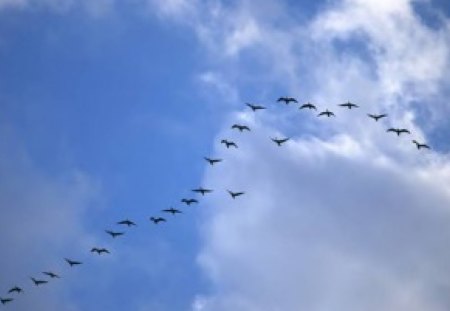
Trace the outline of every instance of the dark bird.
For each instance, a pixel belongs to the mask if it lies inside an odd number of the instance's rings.
[[[10,294],[14,292],[18,293],[22,293],[23,291],[23,289],[17,286],[15,286],[11,288],[8,292]]]
[[[218,163],[222,161],[222,159],[213,159],[206,157],[203,158],[208,162],[209,162],[210,165],[215,165],[213,164]]]
[[[231,196],[234,200],[235,198],[244,194],[246,193],[244,192],[233,192],[229,190],[226,191],[231,195]]]
[[[266,109],[266,107],[260,105],[256,105],[248,103],[246,103],[247,106],[253,110],[251,111],[254,111]]]
[[[208,189],[207,189],[200,187],[201,188],[193,189],[192,191],[197,193],[201,193],[203,195],[207,194],[205,193],[210,193],[214,190]]]
[[[150,219],[154,224],[158,224],[160,222],[166,222],[166,219],[162,217],[150,217]]]
[[[64,258],[67,263],[72,267],[76,265],[81,265],[82,263],[82,262],[71,260],[67,258]]]
[[[420,148],[428,149],[432,149],[426,144],[422,144],[416,141],[417,140],[412,140],[413,143],[416,144],[417,149],[422,149]]]
[[[350,102],[348,102],[346,103],[338,105],[342,107],[347,107],[349,109],[355,108],[359,108],[359,106]]]
[[[126,220],[123,220],[116,223],[120,225],[125,225],[129,227],[132,226],[136,226],[136,224],[132,221],[128,219],[124,219]]]
[[[323,115],[326,115],[328,117],[334,116],[336,115],[332,112],[330,112],[327,108],[327,110],[322,112],[318,114],[319,117]]]
[[[316,106],[308,102],[307,104],[304,104],[298,108],[300,109],[304,109],[306,108],[311,110],[312,109],[317,110]]]
[[[397,136],[399,136],[403,133],[411,134],[409,130],[405,129],[394,128],[390,128],[386,131],[389,132],[393,132],[397,134]]]
[[[368,116],[376,121],[378,121],[380,119],[389,116],[386,114],[382,114],[376,115],[372,114],[368,114]]]
[[[230,128],[234,129],[238,129],[241,132],[245,130],[250,131],[250,128],[248,126],[244,125],[235,124]]]
[[[9,298],[1,298],[0,296],[0,301],[3,305],[7,303],[11,302],[15,299]]]
[[[298,103],[298,102],[295,98],[291,97],[281,97],[279,98],[278,98],[277,102],[284,102],[286,105],[290,103],[291,102]]]
[[[43,274],[49,276],[51,278],[60,278],[60,276],[52,272],[42,272]]]
[[[180,201],[183,203],[184,203],[189,206],[190,205],[194,203],[198,203],[198,200],[194,199],[185,199],[185,198]]]
[[[114,238],[115,238],[124,234],[124,232],[116,232],[108,230],[105,230],[105,232],[112,236]]]
[[[271,140],[277,144],[279,146],[280,146],[289,140],[289,138],[279,139],[275,138],[271,138]]]
[[[161,210],[164,212],[171,213],[173,215],[177,214],[178,213],[183,213],[180,210],[176,209],[175,209],[171,207],[172,208],[166,209]]]
[[[225,144],[227,148],[231,147],[232,146],[236,148],[238,148],[237,144],[235,142],[226,140],[227,139],[223,139],[222,138],[221,143]]]
[[[105,248],[99,248],[96,247],[92,248],[90,252],[93,252],[91,253],[95,252],[99,255],[104,254],[102,253],[110,254],[109,250],[108,250]]]
[[[32,277],[29,279],[31,279],[36,286],[37,286],[48,283],[48,281],[44,280],[39,280]]]

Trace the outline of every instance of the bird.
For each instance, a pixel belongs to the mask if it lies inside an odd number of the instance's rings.
[[[48,281],[44,280],[39,280],[32,277],[30,277],[30,278],[36,286],[37,286],[48,283]]]
[[[317,110],[316,106],[308,102],[307,104],[304,104],[298,108],[300,109],[304,109],[306,108],[311,110],[312,109]]]
[[[391,128],[390,128],[386,131],[389,132],[393,132],[397,134],[397,136],[399,136],[403,133],[411,134],[409,130],[407,129]]]
[[[17,286],[15,286],[11,288],[8,292],[10,294],[14,292],[18,293],[22,293],[23,291],[23,289]]]
[[[124,234],[124,232],[116,232],[108,230],[105,230],[105,232],[112,236],[113,238],[117,238],[115,237],[120,236]]]
[[[348,103],[340,104],[338,105],[342,107],[347,107],[349,109],[356,108],[360,107],[359,106],[350,102],[346,102]]]
[[[215,165],[213,164],[218,163],[222,161],[222,159],[213,159],[206,157],[203,158],[208,162],[209,162],[210,165]]]
[[[184,203],[189,206],[190,205],[194,203],[198,203],[198,200],[194,199],[188,199],[184,198],[180,200],[182,201],[180,202]]]
[[[136,226],[136,224],[132,221],[128,219],[124,219],[126,220],[123,220],[116,223],[120,225],[125,225],[129,227],[132,226]]]
[[[284,102],[286,105],[290,103],[291,102],[298,103],[298,101],[296,99],[292,97],[287,97],[286,96],[278,98],[277,102]]]
[[[235,198],[244,194],[246,193],[244,192],[233,192],[229,190],[226,191],[231,195],[231,196],[234,200]]]
[[[328,117],[335,116],[335,114],[327,109],[327,110],[322,112],[318,114],[319,117],[323,115],[326,115]]]
[[[426,149],[432,149],[426,144],[422,144],[416,141],[417,140],[412,140],[413,143],[416,144],[417,149],[425,148]]]
[[[210,193],[214,190],[208,189],[207,189],[200,187],[201,188],[193,189],[192,190],[193,192],[200,193],[204,196],[206,193]]]
[[[167,209],[163,209],[162,212],[172,213],[170,214],[174,215],[178,213],[183,213],[180,210],[176,209],[175,209],[171,207],[172,208]]]
[[[227,148],[230,148],[232,146],[236,148],[238,148],[237,144],[235,142],[226,140],[227,139],[223,139],[222,138],[221,143],[225,144]]]
[[[245,125],[235,124],[233,124],[231,128],[233,129],[237,129],[241,132],[245,131],[243,130],[251,131],[249,127]]]
[[[377,115],[373,114],[368,114],[368,116],[376,121],[378,121],[380,119],[389,116],[386,114],[381,114]]]
[[[266,107],[260,105],[256,105],[248,103],[246,103],[247,106],[253,110],[251,111],[254,111],[266,109]]]
[[[67,258],[64,258],[66,262],[71,266],[69,267],[72,267],[76,265],[80,265],[83,263],[79,261],[75,261]]]
[[[13,301],[15,299],[11,298],[4,298],[0,297],[0,303],[1,301],[2,305],[6,305],[5,304]]]
[[[41,272],[44,274],[50,277],[51,278],[60,278],[60,276],[52,272]]]
[[[105,248],[99,248],[96,247],[92,248],[90,252],[93,252],[91,253],[95,252],[99,255],[104,254],[102,253],[110,254],[109,250],[108,250]]]
[[[279,139],[275,138],[271,138],[271,140],[277,144],[279,146],[280,146],[289,140],[290,138]]]
[[[162,217],[150,217],[150,219],[154,224],[158,224],[160,222],[166,222],[166,219]]]

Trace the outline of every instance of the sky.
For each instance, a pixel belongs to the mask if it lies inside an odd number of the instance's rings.
[[[215,0],[0,0],[0,284],[0,298],[14,297],[14,302],[0,306],[4,310],[58,310],[203,311],[378,310],[395,311],[449,310],[450,281],[450,144],[448,140],[450,104],[450,7],[446,0],[219,1]],[[148,220],[170,206],[184,211],[180,216],[163,215],[168,223],[154,225]],[[54,271],[62,277],[36,288],[29,278],[47,279],[41,272]],[[408,128],[412,134],[399,136],[386,131],[389,127]],[[294,96],[300,103],[287,105],[275,101],[281,96]],[[202,198],[190,191],[200,186],[215,190]],[[99,256],[88,252],[95,246],[108,248],[112,254]],[[252,131],[240,133],[229,128],[235,123],[248,125]],[[138,225],[127,229],[115,223],[128,217]],[[180,198],[198,197],[199,205],[184,206]],[[317,118],[317,113],[326,109],[335,112],[336,118]],[[259,103],[268,109],[252,112],[244,103]],[[226,149],[220,139],[234,140],[240,148]],[[375,123],[366,114],[385,113],[389,116]],[[299,110],[300,105],[311,101],[319,111]],[[70,268],[63,258],[81,260],[83,265]],[[113,240],[104,230],[124,231],[124,235]],[[431,150],[417,149],[411,139],[429,144]],[[7,294],[14,284],[24,288],[24,294]],[[360,107],[350,110],[337,106],[349,100]],[[291,138],[279,148],[269,138]],[[234,201],[225,190],[246,192]],[[224,159],[211,167],[203,157]]]

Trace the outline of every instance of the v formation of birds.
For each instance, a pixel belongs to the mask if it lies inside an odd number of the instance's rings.
[[[45,285],[52,280],[61,278],[59,274],[52,271],[42,271],[39,276],[30,277],[30,282],[37,287]],[[13,302],[17,296],[25,292],[24,288],[14,284],[3,296],[0,296],[0,303],[3,305]],[[110,251],[103,247],[96,246],[91,248],[90,252],[94,255],[109,255]],[[386,132],[391,132],[399,136],[403,134],[411,135],[410,130],[403,128],[393,128],[387,128]],[[167,222],[167,218],[160,216],[150,216],[149,221],[156,225]],[[116,223],[116,225],[129,228],[136,226],[136,223],[129,219],[125,219]],[[74,268],[83,264],[81,261],[70,258],[63,258],[69,267]],[[239,124],[234,124],[230,128],[240,132],[251,131],[250,126]],[[203,196],[213,192],[213,189],[200,187],[192,190],[192,192],[197,193]],[[299,103],[294,97],[281,97],[276,101],[288,105],[292,103]],[[161,213],[174,215],[183,213],[184,211],[171,207],[166,209],[161,210]],[[109,230],[104,231],[114,239],[124,235],[125,231],[121,230],[117,231]],[[381,119],[389,117],[385,112],[380,114],[367,114],[367,116],[377,122]],[[199,200],[195,198],[184,198],[179,201],[188,206],[199,203]],[[220,144],[224,144],[226,148],[238,148],[237,143],[226,139],[222,139]],[[254,112],[267,109],[267,107],[261,105],[246,103],[247,106]],[[318,113],[316,117],[336,117],[335,113],[327,109]],[[234,191],[227,189],[227,192],[232,199],[236,199],[240,196],[244,195],[245,191]],[[337,105],[343,108],[352,109],[361,108],[355,103],[347,102]],[[219,164],[224,159],[205,157],[203,158],[212,166]],[[414,139],[411,142],[416,145],[416,149],[430,149],[429,144],[421,143]],[[291,138],[270,138],[276,145],[281,146]],[[298,108],[318,111],[316,106],[308,102]]]

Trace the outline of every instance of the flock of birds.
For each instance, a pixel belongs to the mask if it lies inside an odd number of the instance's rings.
[[[31,282],[38,287],[46,284],[53,279],[59,279],[60,275],[51,271],[44,271],[41,275],[48,277],[46,279],[35,277],[30,277]],[[4,305],[13,301],[14,299],[12,295],[16,295],[24,293],[24,288],[15,285],[6,292],[7,296],[0,297],[0,303]],[[399,136],[403,134],[411,134],[410,130],[403,128],[393,128],[387,128],[387,132],[391,132]],[[98,255],[110,254],[109,250],[103,247],[91,247],[90,253]],[[298,102],[294,97],[281,97],[276,101],[288,105],[292,103],[297,104]],[[247,131],[251,131],[250,126],[239,124],[235,124],[230,127],[240,132]],[[131,227],[136,226],[136,223],[128,219],[125,219],[115,223],[120,226]],[[226,139],[222,139],[220,144],[224,144],[226,148],[238,148],[236,142]],[[200,203],[196,198],[183,198],[180,202],[188,206]],[[197,193],[203,196],[214,191],[213,190],[201,187],[192,190],[192,192]],[[167,218],[160,216],[153,216],[148,219],[155,224],[167,222]],[[114,239],[125,234],[123,230],[118,231],[106,230],[104,231]],[[267,109],[267,107],[255,104],[247,103],[245,104],[254,112]],[[335,113],[327,109],[316,114],[319,117],[336,117]],[[67,258],[63,260],[71,267],[82,265],[84,262]],[[367,116],[377,122],[381,119],[388,117],[388,114],[367,114]],[[182,213],[182,210],[171,208],[161,210],[162,213],[175,215]],[[246,193],[243,191],[236,191],[226,190],[233,200]],[[359,108],[357,104],[346,102],[337,106],[350,109],[348,110]],[[203,157],[212,167],[224,159]],[[270,138],[274,143],[281,146],[291,138]],[[426,143],[421,143],[413,139],[412,142],[416,145],[417,149],[431,149]],[[316,106],[308,102],[298,108],[318,111]]]

